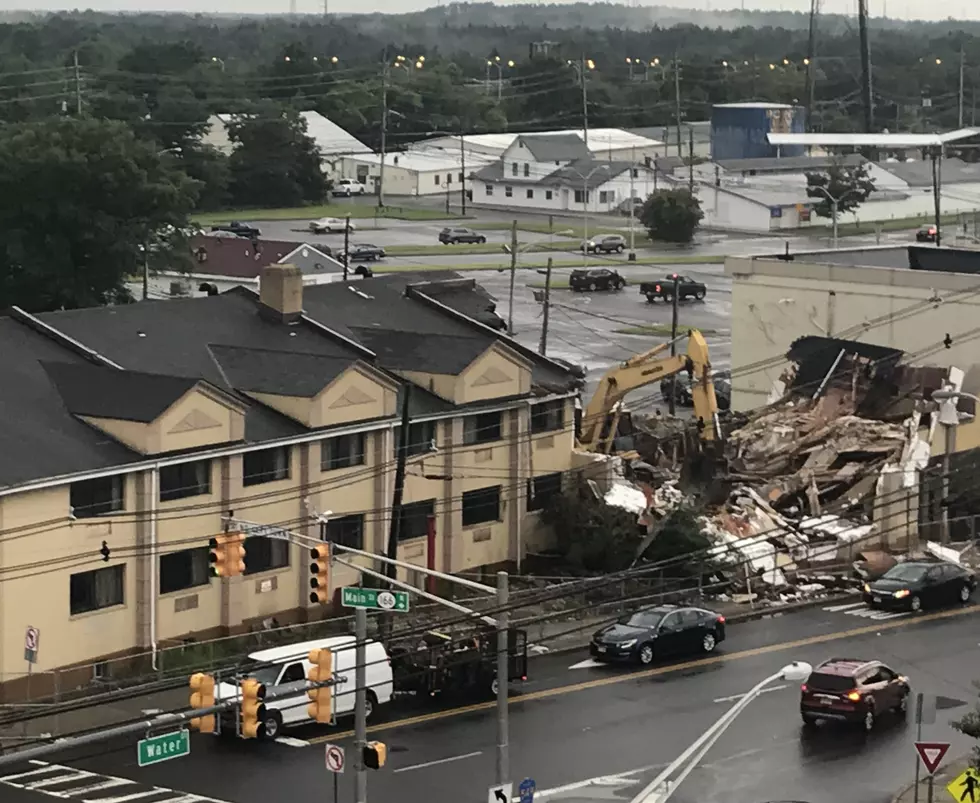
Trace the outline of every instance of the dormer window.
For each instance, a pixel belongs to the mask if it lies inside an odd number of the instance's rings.
[[[513,161],[512,166],[512,175],[517,177],[518,173],[518,163]]]

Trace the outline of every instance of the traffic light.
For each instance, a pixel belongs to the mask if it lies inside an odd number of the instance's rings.
[[[325,544],[312,548],[310,552],[312,560],[310,567],[310,585],[311,589],[310,598],[311,603],[327,604],[329,597],[329,544]]]
[[[243,545],[245,538],[244,533],[222,533],[209,540],[210,553],[209,558],[212,574],[221,577],[231,577],[243,574],[245,570],[245,549]]]
[[[387,750],[386,745],[381,742],[374,741],[365,743],[363,749],[363,762],[365,767],[371,769],[379,769],[385,765]]]
[[[215,681],[212,676],[201,673],[196,673],[189,678],[190,689],[192,693],[190,697],[190,708],[195,709],[206,709],[215,706]],[[214,733],[216,729],[216,720],[214,713],[190,719],[190,727],[202,733]]]
[[[332,706],[333,686],[321,686],[316,688],[310,688],[307,693],[312,702],[308,705],[307,712],[310,718],[319,723],[332,723]],[[313,649],[308,655],[308,660],[313,666],[307,674],[307,680],[317,684],[326,682],[332,679],[333,654],[330,649]]]
[[[266,711],[265,706],[262,702],[266,695],[266,687],[254,678],[246,678],[240,682],[241,702],[241,710],[240,733],[242,738],[253,739],[262,739],[265,734],[265,727],[263,723]]]

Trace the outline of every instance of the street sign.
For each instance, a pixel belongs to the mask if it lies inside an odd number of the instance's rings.
[[[937,703],[937,699],[936,695],[929,695],[919,692],[916,697],[916,712],[915,720],[916,724],[925,724],[927,725],[936,723]]]
[[[513,785],[511,781],[506,783],[489,787],[488,792],[488,803],[511,803],[513,795]]]
[[[950,743],[936,742],[926,742],[916,741],[914,745],[920,759],[928,774],[933,776],[951,746]]]
[[[956,803],[980,803],[980,772],[973,768],[971,766],[945,787]]]
[[[189,730],[183,729],[178,731],[143,739],[138,742],[138,766],[143,767],[190,755]]]
[[[37,656],[39,645],[39,629],[32,626],[28,626],[25,631],[24,652],[25,659],[29,664],[33,664],[37,662]]]
[[[536,785],[534,780],[530,778],[525,778],[520,784],[518,788],[520,803],[533,803],[534,794],[536,790]]]
[[[407,612],[409,608],[409,593],[399,591],[387,591],[375,589],[355,587],[343,587],[341,601],[343,607],[384,610],[388,611]]]
[[[333,773],[343,773],[345,766],[345,752],[344,748],[337,745],[327,744],[325,747],[325,763],[328,770]]]

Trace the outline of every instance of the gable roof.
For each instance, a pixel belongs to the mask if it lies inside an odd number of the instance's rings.
[[[588,158],[589,151],[580,135],[571,133],[559,134],[521,134],[516,141],[524,146],[538,162],[565,161]]]
[[[493,340],[486,337],[420,333],[355,327],[353,331],[360,341],[376,352],[380,364],[393,370],[416,371],[437,374],[458,375],[493,344]]]
[[[306,123],[308,136],[314,140],[323,157],[338,156],[346,154],[368,154],[373,153],[371,149],[347,131],[326,117],[315,111],[304,111],[299,113]],[[212,119],[216,118],[225,127],[235,119],[246,115],[240,115],[228,113],[217,113]],[[207,137],[212,136],[209,129]]]
[[[577,188],[585,186],[590,190],[602,185],[632,168],[631,163],[626,161],[602,161],[589,157],[574,162],[553,172],[543,179],[541,183],[554,184],[568,184]]]
[[[232,386],[240,391],[306,398],[312,398],[353,364],[350,358],[256,348],[245,348],[227,345],[209,345],[209,350]]]
[[[229,237],[220,237],[204,235],[194,235],[188,241],[196,273],[217,276],[254,279],[258,277],[264,267],[282,260],[287,255],[297,250],[297,242],[269,240],[259,240],[254,242],[247,238],[235,236]]]

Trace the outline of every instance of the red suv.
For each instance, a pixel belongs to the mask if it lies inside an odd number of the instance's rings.
[[[816,667],[801,688],[800,708],[804,726],[814,726],[818,720],[838,721],[859,724],[867,731],[872,730],[878,717],[892,710],[903,716],[907,710],[910,688],[908,679],[878,661],[846,658],[833,658]]]

